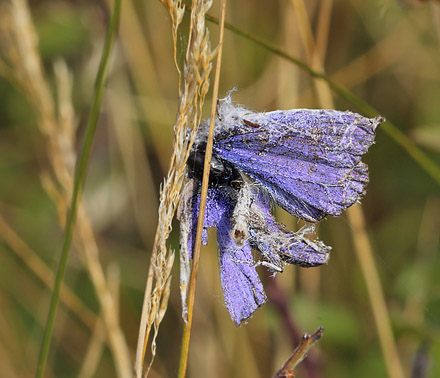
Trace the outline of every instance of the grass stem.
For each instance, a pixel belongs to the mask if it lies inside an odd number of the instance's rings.
[[[330,79],[329,76],[314,69],[306,63],[296,58],[270,43],[229,23],[225,22],[225,28],[240,36],[253,42],[267,50],[293,63],[313,77],[327,82],[331,89],[342,98],[359,109],[364,116],[373,117],[379,115],[379,112],[352,92]],[[387,120],[386,126],[379,128],[387,134],[409,154],[413,160],[421,166],[425,172],[440,185],[440,167],[423,151],[413,142],[395,125]],[[206,19],[211,22],[218,24],[218,19],[206,14]],[[189,5],[185,4],[186,10],[190,9]]]
[[[86,133],[83,145],[77,161],[73,192],[71,201],[70,210],[67,215],[66,226],[64,241],[56,275],[54,287],[40,351],[37,368],[36,377],[41,378],[43,375],[47,359],[54,326],[56,310],[59,300],[61,286],[66,268],[69,251],[71,246],[76,215],[81,196],[81,191],[83,187],[86,175],[87,169],[98,121],[102,100],[106,75],[111,52],[116,37],[120,16],[121,0],[115,0],[113,12],[107,32],[96,81],[92,107],[89,119],[86,128]]]
[[[389,315],[377,268],[375,264],[369,239],[366,231],[365,222],[362,210],[360,206],[352,206],[347,212],[352,230],[352,234],[356,252],[365,282],[374,318],[376,325],[377,331],[389,378],[405,378],[394,338]]]
[[[216,62],[216,68],[214,78],[213,92],[211,108],[210,125],[206,149],[203,174],[200,205],[196,236],[191,275],[188,292],[188,299],[187,303],[188,313],[188,319],[185,324],[183,332],[178,377],[184,378],[186,374],[187,364],[189,352],[189,346],[191,333],[196,283],[199,263],[201,244],[204,216],[209,179],[213,140],[219,85],[221,65],[223,37],[224,33],[224,24],[226,4],[226,0],[222,0],[221,5],[221,14],[219,36],[219,44]]]

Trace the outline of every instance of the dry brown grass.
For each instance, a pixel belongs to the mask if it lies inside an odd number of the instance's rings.
[[[143,365],[149,337],[154,326],[154,332],[151,342],[151,350],[152,358],[146,373],[147,375],[156,354],[156,339],[160,325],[168,305],[171,278],[170,274],[174,259],[174,252],[165,245],[171,230],[171,224],[179,202],[185,176],[185,164],[196,132],[201,121],[202,107],[209,88],[209,76],[212,66],[211,62],[214,56],[209,39],[209,33],[205,25],[205,15],[213,1],[194,1],[192,8],[186,55],[182,74],[177,63],[177,32],[183,16],[184,10],[181,1],[163,1],[164,6],[169,10],[172,22],[172,32],[174,44],[174,57],[179,76],[179,103],[174,130],[173,153],[168,173],[161,187],[160,194],[159,217],[144,296],[144,300],[137,347],[135,367],[135,377],[143,377]],[[190,141],[187,137],[192,130]],[[185,293],[188,288],[180,288]]]
[[[43,68],[38,49],[38,39],[26,1],[22,0],[12,0],[2,4],[1,41],[1,65],[6,73],[26,96],[37,116],[37,125],[45,137],[48,158],[50,163],[50,170],[41,172],[42,185],[57,207],[60,223],[63,228],[72,192],[76,154],[75,147],[76,123],[71,99],[72,77],[63,61],[57,61],[55,67],[57,97],[53,96]],[[79,208],[74,239],[74,243],[87,269],[99,300],[109,346],[112,352],[118,377],[130,377],[132,369],[127,345],[120,327],[114,299],[109,289],[99,257],[99,250],[88,215],[82,204]]]

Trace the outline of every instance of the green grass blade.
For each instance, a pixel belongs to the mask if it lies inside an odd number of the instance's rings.
[[[115,0],[113,12],[107,32],[96,81],[92,107],[86,129],[85,137],[81,151],[77,161],[72,199],[71,200],[70,210],[67,215],[65,235],[64,242],[58,266],[48,315],[39,356],[36,375],[37,378],[41,378],[45,368],[52,336],[57,305],[58,305],[61,285],[66,267],[68,255],[72,240],[74,224],[84,182],[98,121],[103,94],[106,74],[112,49],[116,36],[119,22],[121,5],[121,0]]]
[[[336,83],[323,73],[313,69],[304,62],[288,54],[274,45],[235,26],[229,23],[225,22],[225,28],[240,36],[253,42],[267,50],[287,60],[296,65],[313,77],[324,80],[329,85],[332,90],[345,100],[356,107],[366,116],[373,117],[379,115],[377,111],[367,103],[349,90]],[[398,144],[424,169],[427,174],[440,184],[440,167],[422,150],[411,140],[395,125],[387,120],[385,127],[380,128]],[[218,19],[212,16],[206,15],[206,19],[211,22],[218,24]],[[187,10],[191,7],[185,5]]]

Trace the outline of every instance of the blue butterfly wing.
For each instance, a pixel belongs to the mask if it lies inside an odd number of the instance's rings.
[[[265,113],[247,113],[244,118],[237,119],[236,127],[226,133],[215,135],[214,149],[217,155],[228,161],[266,187],[279,205],[292,214],[309,221],[318,221],[328,214],[336,216],[361,198],[368,180],[367,166],[361,162],[361,157],[373,143],[377,125],[383,120],[379,117],[370,120],[355,113],[330,110],[291,110]]]
[[[221,285],[222,285],[225,303],[231,317],[236,325],[240,325],[243,321],[247,319],[262,305],[266,302],[266,297],[263,286],[256,271],[253,257],[251,247],[246,240],[242,246],[238,246],[230,236],[231,227],[229,218],[224,218],[220,221],[217,232]]]

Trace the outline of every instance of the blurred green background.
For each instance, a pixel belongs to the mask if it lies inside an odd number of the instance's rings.
[[[85,188],[85,209],[99,252],[99,258],[118,309],[121,326],[133,363],[145,283],[157,220],[159,186],[168,169],[177,103],[178,78],[173,59],[173,45],[168,12],[159,1],[124,0],[119,35],[112,62]],[[319,69],[320,59],[327,75],[374,107],[440,166],[440,6],[433,2],[362,1],[254,1],[247,0],[228,3],[226,20]],[[62,246],[65,203],[55,177],[52,147],[38,123],[49,118],[37,112],[45,100],[20,70],[33,62],[15,54],[7,33],[18,33],[16,43],[25,39],[19,33],[33,33],[25,28],[15,31],[9,0],[0,1],[0,377],[33,377],[51,293],[44,281],[56,267]],[[362,202],[368,234],[405,377],[440,377],[440,262],[438,258],[440,223],[440,185],[409,154],[382,130],[386,125],[378,129],[376,142],[365,158],[370,170],[370,184]],[[329,265],[312,271],[289,266],[276,279],[279,288],[287,295],[287,303],[298,333],[313,332],[320,326],[325,328],[324,337],[309,354],[314,366],[298,368],[297,377],[388,377],[364,276],[355,252],[353,233],[347,216],[322,221],[318,237],[333,248]],[[270,377],[292,353],[293,345],[277,307],[268,302],[245,326],[235,328],[223,303],[218,271],[215,232],[211,232],[209,245],[202,248],[188,373],[188,377]],[[50,94],[58,105],[52,112],[58,120],[68,119],[73,129],[56,137],[60,145],[78,151],[91,105],[94,82],[111,5],[105,2],[31,0],[29,4]],[[83,257],[84,240],[73,244],[65,279],[78,305],[59,305],[46,375],[50,377],[117,377],[113,357],[99,319],[100,306]],[[219,96],[236,86],[234,101],[256,111],[321,106],[319,88],[310,76],[288,61],[226,29]],[[157,341],[157,356],[150,376],[172,377],[177,375],[182,327],[178,272],[178,259],[176,255],[169,305]],[[177,43],[177,60],[183,61],[187,41],[188,13],[186,13]],[[339,110],[363,111],[333,95],[334,106]],[[59,90],[62,78],[72,82],[72,100]],[[178,226],[175,222],[169,244],[175,251],[179,249]],[[278,210],[278,217],[292,229],[298,226],[294,218]],[[218,26],[208,22],[214,46],[217,40]],[[73,161],[61,150],[62,164],[72,169]],[[218,17],[219,2],[214,2],[211,14]],[[412,371],[421,363],[422,372]]]

